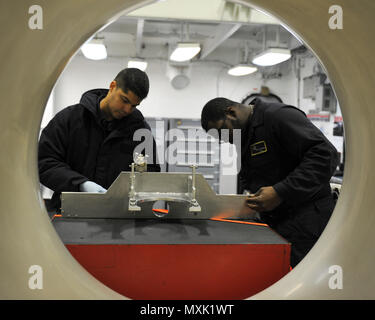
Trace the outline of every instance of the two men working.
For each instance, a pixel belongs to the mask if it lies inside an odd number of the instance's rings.
[[[241,129],[241,170],[239,174],[242,189],[251,192],[246,204],[261,214],[261,218],[292,244],[291,265],[295,266],[307,253],[319,237],[330,217],[334,204],[330,189],[329,181],[338,163],[338,153],[324,136],[306,117],[299,109],[279,103],[268,104],[256,99],[249,105],[243,105],[224,98],[217,98],[208,102],[203,108],[201,120],[203,128],[207,131],[211,129],[227,129],[231,133],[235,129]],[[65,191],[105,192],[121,171],[129,171],[129,167],[133,160],[133,151],[140,142],[133,140],[134,131],[144,128],[150,129],[137,107],[149,92],[149,80],[145,73],[137,69],[127,69],[121,71],[110,84],[109,90],[95,89],[84,93],[79,104],[68,107],[59,112],[42,132],[39,144],[39,171],[41,183],[55,191],[51,201],[53,210],[60,207],[60,192]],[[161,171],[157,161],[153,159],[148,167],[148,171]]]

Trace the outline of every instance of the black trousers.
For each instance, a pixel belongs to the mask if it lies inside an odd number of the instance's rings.
[[[327,224],[331,216],[333,210],[335,206],[334,196],[330,195],[299,207],[287,210],[287,212],[278,212],[273,215],[276,219],[268,219],[271,217],[267,217],[267,213],[262,213],[262,219],[279,234],[289,242],[291,243],[291,254],[290,263],[291,267],[295,267],[307,254],[314,245],[320,236]],[[279,217],[275,217],[277,214]]]

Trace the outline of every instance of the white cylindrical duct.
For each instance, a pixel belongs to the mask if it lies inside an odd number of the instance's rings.
[[[179,64],[175,63],[175,64],[168,62],[167,65],[166,73],[169,80],[173,88],[177,90],[181,90],[187,87],[190,83],[191,65],[187,64]]]

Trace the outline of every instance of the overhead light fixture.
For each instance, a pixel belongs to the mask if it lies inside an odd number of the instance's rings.
[[[260,54],[254,57],[252,61],[255,64],[261,66],[270,66],[278,64],[287,60],[291,57],[291,52],[289,49],[277,48],[269,48]]]
[[[130,68],[136,68],[141,70],[144,71],[146,70],[148,64],[145,60],[141,59],[132,59],[128,61],[128,63],[127,67]]]
[[[228,74],[234,76],[243,76],[251,74],[257,71],[258,70],[257,67],[245,64],[240,64],[238,65],[237,65],[228,70]]]
[[[106,59],[107,57],[107,52],[106,48],[102,39],[93,39],[88,43],[84,44],[81,48],[81,50],[85,57],[92,60],[99,60]]]
[[[176,47],[172,53],[170,57],[170,60],[178,62],[181,62],[190,60],[200,52],[201,48],[199,43],[195,43],[179,42]]]

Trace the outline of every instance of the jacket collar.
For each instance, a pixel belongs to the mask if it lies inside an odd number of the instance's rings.
[[[251,115],[249,117],[246,125],[241,135],[241,145],[245,145],[248,144],[251,139],[253,135],[254,128],[263,125],[264,121],[264,113],[262,112],[263,106],[263,105],[260,99],[255,98],[255,99],[250,102],[250,105],[254,105],[253,111]]]
[[[109,90],[107,89],[94,89],[88,91],[83,94],[80,100],[80,104],[82,105],[92,113],[95,117],[99,117],[100,115],[99,103],[107,94]]]
[[[255,99],[249,104],[253,104],[254,106],[253,112],[251,116],[250,115],[248,124],[249,124],[254,128],[264,124],[264,113],[262,112],[263,108],[263,104],[261,100],[259,99]]]

